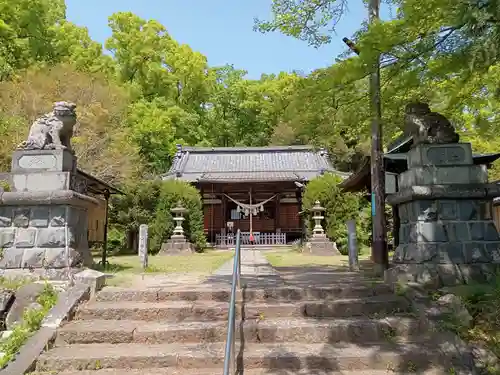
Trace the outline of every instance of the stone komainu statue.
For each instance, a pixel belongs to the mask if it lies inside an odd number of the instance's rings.
[[[451,143],[455,143],[459,142],[459,136],[456,132],[453,126],[447,118],[440,114],[431,111],[428,104],[419,102],[407,104],[405,110],[405,132],[413,137],[413,145],[425,143],[435,143],[440,144]]]
[[[18,149],[36,150],[47,149],[66,149],[72,152],[71,143],[71,139],[73,135],[73,128],[76,123],[76,104],[62,101],[54,103],[53,111],[42,116],[35,120],[31,127],[27,140],[18,145]]]

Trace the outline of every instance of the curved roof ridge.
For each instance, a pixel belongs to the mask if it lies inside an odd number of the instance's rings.
[[[192,153],[204,153],[206,152],[211,153],[215,152],[217,153],[236,152],[240,153],[249,152],[266,152],[307,151],[320,151],[320,149],[310,145],[295,145],[291,146],[269,146],[247,147],[242,146],[226,147],[208,147],[186,146],[182,147],[182,151],[188,151]]]
[[[264,174],[266,179],[270,181],[274,178],[279,179],[280,174],[288,172],[296,173],[302,179],[309,180],[326,172],[334,173],[345,176],[345,174],[336,171],[328,157],[328,153],[325,149],[307,145],[255,147],[183,147],[178,144],[176,157],[176,161],[163,178],[175,177],[189,181],[198,181],[201,176],[208,173],[228,176],[238,174],[248,179],[252,175]]]

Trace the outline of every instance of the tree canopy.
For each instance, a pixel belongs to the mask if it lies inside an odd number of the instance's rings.
[[[30,121],[47,109],[52,100],[64,98],[76,100],[82,108],[80,124],[81,133],[74,142],[85,166],[105,177],[122,181],[139,174],[163,174],[169,167],[177,144],[212,146],[312,144],[328,148],[337,168],[352,172],[369,149],[369,103],[366,77],[374,56],[382,52],[383,127],[386,144],[401,133],[403,107],[410,100],[421,99],[429,101],[434,109],[450,117],[462,134],[462,139],[471,141],[478,152],[497,151],[499,78],[498,27],[499,7],[496,1],[468,1],[432,0],[422,3],[415,0],[391,0],[390,5],[397,11],[394,19],[363,26],[351,37],[361,52],[359,56],[345,52],[332,66],[317,70],[306,76],[295,73],[264,74],[257,80],[245,79],[246,71],[233,66],[209,66],[204,55],[176,41],[166,26],[154,20],[146,20],[130,12],[119,12],[109,16],[111,35],[103,46],[90,38],[86,29],[66,21],[64,2],[0,0],[0,76],[2,153],[0,160],[4,168],[8,165],[10,150],[27,132]],[[256,20],[256,28],[262,32],[277,31],[306,41],[313,46],[331,42],[332,31],[346,11],[347,0],[270,0],[272,15],[271,20]],[[114,165],[99,165],[104,159],[95,155],[107,155]],[[500,174],[495,167],[491,176],[498,178]]]
[[[382,53],[382,78],[383,124],[386,143],[400,133],[402,124],[402,109],[407,102],[413,100],[427,100],[433,109],[446,115],[454,122],[465,141],[471,141],[476,152],[493,152],[498,150],[496,135],[499,129],[498,108],[499,33],[500,1],[473,1],[433,0],[422,2],[414,0],[386,0],[385,5],[391,6],[396,13],[393,19],[363,26],[351,37],[360,51],[359,57],[346,52],[331,67],[314,72],[303,81],[309,83],[309,90],[300,90],[299,95],[315,92],[314,97],[326,102],[320,105],[317,99],[315,114],[301,111],[302,115],[309,115],[308,124],[318,130],[319,124],[312,125],[323,111],[331,112],[327,117],[333,120],[336,116],[340,121],[339,126],[328,126],[334,133],[334,139],[358,140],[355,149],[362,146],[368,132],[368,107],[366,77],[375,56]],[[332,32],[347,10],[347,0],[272,0],[272,16],[270,20],[256,20],[256,29],[262,32],[278,31],[317,46],[331,42]],[[496,166],[490,175],[497,180],[500,176]],[[338,137],[343,130],[344,137]]]

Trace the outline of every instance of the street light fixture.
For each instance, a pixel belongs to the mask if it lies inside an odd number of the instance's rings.
[[[297,187],[300,189],[302,189],[306,186],[305,185],[297,181],[294,182],[294,183],[296,186]]]

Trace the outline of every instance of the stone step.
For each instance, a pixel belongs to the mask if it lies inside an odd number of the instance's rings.
[[[337,319],[275,319],[253,320],[245,321],[243,325],[243,336],[239,335],[240,327],[237,323],[237,339],[243,338],[247,342],[292,342],[299,341],[304,343],[369,342],[392,340],[399,336],[407,338],[417,336],[423,332],[418,320],[405,316],[379,319],[357,318]],[[206,343],[226,341],[227,321],[178,323],[133,321],[129,320],[76,320],[68,323],[58,331],[57,344],[124,343],[143,343],[152,344],[184,342],[189,343]]]
[[[212,369],[190,369],[164,368],[151,368],[149,369],[127,369],[125,373],[123,369],[111,369],[91,370],[75,371],[53,372],[37,372],[28,375],[125,375],[123,374],[132,375],[222,375],[222,368]],[[320,371],[312,369],[298,370],[284,373],[283,370],[271,370],[263,368],[244,370],[244,375],[284,375],[288,374],[292,375],[392,375],[415,375],[415,372],[397,372],[397,373],[386,370],[372,370],[350,371],[340,371],[330,370]],[[472,371],[467,371],[443,372],[443,368],[430,368],[418,373],[420,375],[446,375],[450,374],[457,375],[472,375]]]
[[[340,317],[388,315],[397,312],[409,311],[409,303],[405,298],[391,294],[387,295],[350,299],[341,299],[323,302],[319,301],[298,301],[294,303],[286,303],[282,302],[268,303],[253,302],[245,303],[243,307],[237,305],[237,314],[247,319],[258,318],[262,319],[278,317]],[[203,301],[171,301],[146,303],[142,302],[91,302],[80,307],[77,313],[77,318],[83,320],[97,319],[114,320],[172,321],[203,321],[226,320],[229,308],[229,304],[225,302]]]
[[[338,345],[293,343],[281,344],[260,344],[244,343],[243,361],[245,370],[258,368],[272,370],[286,370],[290,373],[300,370],[333,370],[338,371],[351,370],[386,370],[414,372],[440,366],[449,369],[456,366],[451,360],[461,356],[454,349],[453,345],[428,345],[417,342],[384,342],[376,345],[350,344],[343,343]],[[104,368],[127,369],[141,369],[171,367],[181,369],[215,369],[222,372],[224,356],[224,343],[210,344],[127,344],[78,344],[53,348],[40,356],[36,366],[37,371],[99,370]],[[235,353],[239,352],[238,344]]]
[[[288,301],[342,298],[358,298],[391,293],[391,289],[388,285],[381,283],[363,284],[361,283],[341,284],[333,284],[326,287],[312,287],[308,288],[288,286],[284,287],[256,289],[248,289],[244,290],[243,295],[245,301]],[[184,288],[180,288],[158,289],[154,288],[144,289],[132,289],[116,287],[106,287],[95,296],[97,301],[109,302],[113,301],[118,302],[122,301],[153,302],[158,302],[176,300],[196,301],[197,300],[209,300],[223,302],[229,302],[230,298],[230,287],[225,288],[202,285],[202,286],[188,289]]]

